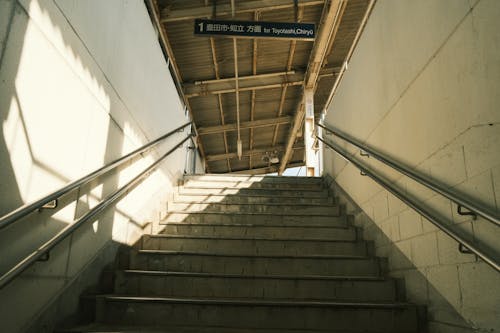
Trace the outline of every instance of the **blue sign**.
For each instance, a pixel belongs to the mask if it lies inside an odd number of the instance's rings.
[[[229,36],[241,38],[268,38],[295,39],[313,41],[315,37],[315,25],[308,23],[293,23],[275,22],[253,21],[228,21],[218,20],[196,19],[194,27],[194,34],[205,36]]]

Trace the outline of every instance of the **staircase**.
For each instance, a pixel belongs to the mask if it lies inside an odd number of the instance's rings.
[[[114,274],[114,290],[112,294],[84,297],[93,317],[93,324],[71,329],[63,332],[306,332],[419,332],[419,312],[417,306],[405,303],[399,281],[385,277],[386,260],[373,256],[373,243],[361,239],[359,230],[353,226],[326,188],[321,178],[204,175],[186,177],[172,201],[168,203],[168,215],[161,223],[161,232],[144,236],[138,246],[127,253],[128,265]]]

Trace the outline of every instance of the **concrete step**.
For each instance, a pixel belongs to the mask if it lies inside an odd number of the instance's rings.
[[[264,204],[241,204],[219,203],[199,203],[195,202],[187,203],[168,202],[167,207],[167,211],[180,212],[178,211],[191,212],[213,212],[234,214],[247,213],[281,215],[301,215],[316,216],[320,215],[337,216],[340,214],[340,210],[338,206],[324,205],[317,205],[315,206],[295,204],[284,205]]]
[[[219,224],[219,223],[228,224],[255,224],[272,226],[295,225],[293,226],[337,227],[343,227],[347,228],[349,226],[351,217],[345,216],[333,216],[321,215],[315,216],[307,215],[279,215],[251,213],[231,213],[209,212],[196,212],[171,211],[167,215],[159,224],[165,225],[171,222]]]
[[[200,179],[185,181],[182,187],[187,188],[225,188],[244,189],[248,188],[257,189],[274,189],[289,190],[312,191],[319,191],[324,189],[325,187],[323,183],[297,183],[275,182],[257,182],[249,181],[227,180],[215,181]]]
[[[314,332],[323,333],[327,332],[340,333],[353,333],[353,330],[336,330],[333,328],[325,330],[319,329],[320,330],[312,329],[303,330],[291,329],[270,329],[248,328],[232,327],[210,326],[195,326],[195,323],[191,326],[185,326],[173,325],[160,327],[147,325],[130,325],[126,326],[122,325],[116,325],[97,323],[91,324],[69,329],[60,329],[55,331],[55,333],[122,333],[205,333],[309,333]]]
[[[403,303],[364,303],[313,301],[268,300],[206,298],[207,299],[193,298],[139,297],[114,295],[98,295],[96,299],[96,321],[108,324],[168,326],[190,323],[203,327],[208,326],[277,329],[291,329],[312,330],[317,329],[330,330],[334,328],[338,331],[346,330],[368,332],[382,332],[413,333],[418,331],[417,309],[414,305]]]
[[[386,270],[386,260],[381,258],[369,257],[314,255],[288,256],[284,255],[236,255],[207,252],[169,251],[161,250],[140,250],[131,251],[129,269],[142,270],[175,271],[206,273],[253,275],[302,275],[361,276],[380,277]]]
[[[264,224],[228,224],[188,223],[182,222],[176,223],[171,222],[164,226],[162,234],[181,235],[204,236],[235,237],[260,238],[267,237],[297,238],[314,239],[323,239],[349,241],[354,241],[358,239],[358,233],[357,229],[353,227],[348,228],[340,227],[316,227],[289,225],[275,226]]]
[[[292,204],[313,205],[333,205],[334,201],[333,197],[294,197],[262,195],[263,196],[233,195],[195,194],[187,195],[179,194],[175,193],[173,202],[184,203],[196,202],[201,203],[215,203],[238,204],[274,204],[276,205],[281,204],[288,205]]]
[[[247,238],[230,238],[183,235],[144,235],[142,238],[142,249],[149,250],[185,251],[190,252],[213,252],[222,254],[257,255],[284,255],[288,256],[301,255],[339,255],[356,256],[360,257],[364,256],[373,255],[372,243],[361,241],[334,241],[325,239],[309,240],[306,239],[266,238],[251,239]]]
[[[235,298],[269,298],[303,300],[308,299],[327,300],[387,302],[396,301],[396,284],[394,280],[365,277],[294,276],[270,276],[266,275],[248,276],[225,274],[218,274],[152,271],[126,270],[116,272],[114,292],[123,295],[138,295],[176,297],[212,297]]]
[[[116,325],[97,323],[90,324],[68,329],[59,329],[54,332],[57,333],[124,333],[204,333],[307,333],[316,332],[353,333],[352,329],[348,331],[342,330],[343,331],[328,329],[330,330],[316,330],[310,329],[306,330],[286,329],[270,329],[248,328],[231,327],[211,326],[195,326],[195,324],[188,326],[171,325],[167,327],[165,326],[162,327],[146,325],[130,325],[126,326],[122,325]]]
[[[328,197],[329,193],[328,189],[317,190],[313,191],[303,191],[295,189],[284,190],[282,189],[271,189],[249,188],[240,188],[226,187],[222,188],[218,187],[205,187],[201,188],[187,187],[178,187],[178,194],[189,195],[195,194],[202,195],[229,195],[260,196],[293,197],[322,198]]]
[[[195,180],[212,181],[216,182],[223,181],[253,182],[272,183],[278,183],[301,184],[305,183],[312,184],[320,184],[324,183],[323,178],[321,177],[301,177],[279,176],[255,175],[223,174],[225,175],[215,174],[200,174],[196,175],[185,175],[182,179],[186,182]]]

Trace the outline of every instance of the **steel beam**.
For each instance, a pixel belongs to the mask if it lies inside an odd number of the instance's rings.
[[[235,174],[247,174],[251,175],[266,174],[277,172],[279,167],[278,165],[272,165],[270,166],[261,168],[257,168],[248,170],[233,171],[232,173]],[[295,163],[292,163],[287,166],[290,168],[297,167],[301,167],[305,165],[304,162],[299,162]]]
[[[265,119],[243,122],[240,123],[240,129],[246,129],[263,127],[276,125],[279,124],[286,124],[292,121],[292,116],[284,116],[282,117]],[[202,127],[198,128],[198,134],[203,135],[216,134],[231,131],[237,131],[237,126],[236,122],[231,124],[227,124],[223,125],[206,127]]]
[[[198,1],[183,0],[181,5],[168,6],[161,11],[161,22],[163,23],[180,21],[198,18],[207,18],[212,16],[212,10],[211,6],[204,6],[200,7]],[[251,1],[239,1],[235,7],[234,14],[249,13],[249,12],[262,11],[281,10],[294,7],[293,1],[287,0],[253,0]],[[230,17],[232,14],[231,4],[222,4],[217,6],[217,19],[225,16]],[[322,0],[301,0],[299,3],[299,7],[323,5],[326,1]]]
[[[249,157],[249,156],[265,154],[267,152],[279,151],[283,151],[284,150],[284,146],[277,146],[275,147],[269,147],[243,151],[242,154],[243,157]],[[205,159],[209,162],[222,160],[229,159],[233,159],[238,158],[237,154],[235,153],[228,153],[230,154],[225,154],[207,155]]]
[[[317,87],[317,83],[320,74],[321,68],[333,41],[346,5],[346,2],[342,0],[333,0],[325,4],[317,37],[314,44],[309,60],[308,67],[304,79],[306,89],[313,89],[314,92]],[[281,175],[286,168],[288,162],[292,155],[292,148],[296,140],[304,120],[305,110],[303,101],[304,97],[303,93],[295,114],[293,125],[290,129],[286,145],[286,150],[281,162],[278,172]]]
[[[278,88],[288,86],[303,85],[304,73],[292,71],[286,71],[288,72],[283,72],[246,76],[238,78],[238,91],[243,91],[267,89]],[[236,82],[235,78],[227,78],[225,79],[220,79],[201,81],[189,84],[184,84],[183,87],[185,96],[190,98],[200,96],[205,96],[215,94],[233,93],[236,92]]]

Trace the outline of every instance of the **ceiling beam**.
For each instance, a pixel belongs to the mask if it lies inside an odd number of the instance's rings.
[[[168,6],[161,11],[161,23],[180,21],[198,18],[211,17],[212,15],[212,6],[208,6],[200,7],[198,1],[181,1],[182,5],[176,6]],[[283,10],[284,9],[293,8],[294,4],[293,1],[287,0],[253,0],[249,1],[241,1],[236,4],[235,14],[246,13],[257,11]],[[231,4],[222,4],[217,7],[217,18],[232,15]],[[326,0],[302,0],[298,3],[300,7],[308,6],[323,5]]]
[[[247,157],[251,156],[262,155],[268,152],[281,152],[285,150],[285,146],[279,146],[258,148],[251,150],[246,150],[242,152],[242,157]],[[206,161],[209,162],[224,160],[229,159],[234,159],[238,158],[237,153],[230,153],[226,154],[222,154],[206,155]],[[297,146],[293,147],[293,151],[294,150],[304,149],[304,146]]]
[[[273,173],[278,171],[278,165],[272,165],[270,166],[261,168],[257,168],[248,170],[242,170],[230,172],[233,174],[246,174],[253,175],[264,174]],[[297,162],[295,163],[291,163],[287,166],[290,168],[297,167],[301,167],[305,165],[305,163],[303,162]]]
[[[261,148],[250,150],[243,151],[242,154],[243,157],[248,157],[254,155],[259,155],[264,154],[267,152],[279,151],[283,151],[285,148],[284,146],[278,146],[274,147],[269,147]],[[228,159],[238,158],[237,154],[235,153],[231,153],[227,154],[206,155],[206,160],[210,162]]]
[[[240,123],[240,129],[246,129],[263,127],[276,125],[279,124],[286,124],[292,121],[292,116],[281,116],[283,117],[265,119],[243,122]],[[231,131],[237,131],[237,124],[233,123],[229,124],[215,126],[205,127],[198,127],[198,135],[205,135],[221,133]]]
[[[267,89],[278,88],[286,86],[294,86],[303,84],[304,74],[303,72],[288,71],[286,72],[282,72],[245,76],[238,79],[238,90],[243,91]],[[200,96],[205,96],[215,94],[234,93],[236,90],[236,82],[234,78],[227,78],[223,79],[207,80],[188,84],[188,83],[183,84],[184,93],[188,98]]]
[[[287,70],[291,70],[295,53],[297,40],[291,40],[287,63]],[[283,112],[284,104],[287,92],[287,85],[282,90],[281,94],[279,107],[277,117],[281,116]],[[279,125],[276,125],[274,131],[272,142],[272,146],[276,145],[279,129]],[[297,10],[297,16],[296,18],[297,22],[302,21],[303,15],[303,9],[302,7]]]
[[[316,39],[313,46],[304,80],[305,84],[305,88],[316,89],[322,65],[325,59],[332,43],[341,20],[342,15],[346,5],[346,2],[342,0],[333,0],[326,4],[323,10],[321,21]],[[305,113],[305,108],[303,102],[304,93],[302,93],[302,98],[298,105],[292,125],[290,129],[286,145],[286,150],[281,162],[278,172],[281,175],[286,168],[288,162],[292,156],[293,146],[301,129]]]

